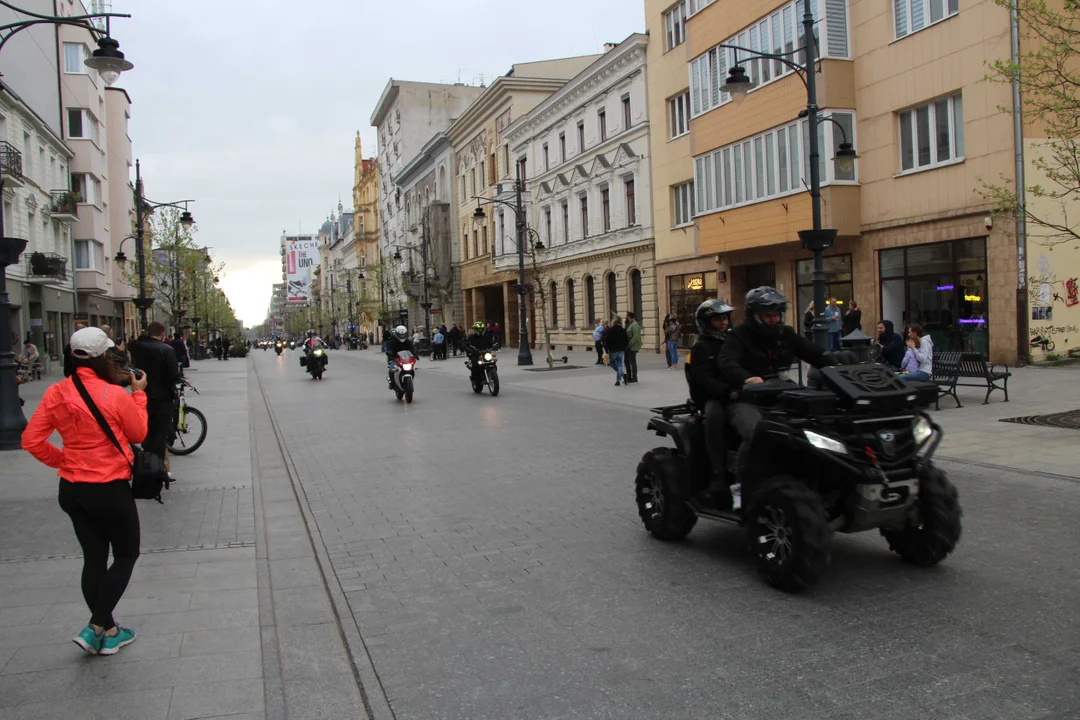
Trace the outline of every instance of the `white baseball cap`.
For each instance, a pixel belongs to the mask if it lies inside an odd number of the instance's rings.
[[[95,358],[101,356],[110,348],[114,347],[114,343],[100,328],[90,327],[76,331],[71,337],[70,343],[73,355],[81,359]]]

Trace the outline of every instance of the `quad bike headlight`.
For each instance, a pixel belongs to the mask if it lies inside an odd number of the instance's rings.
[[[830,437],[813,432],[808,430],[804,430],[804,434],[810,444],[820,449],[833,452],[840,454],[848,454],[845,446],[840,442]]]
[[[916,444],[922,445],[921,444],[932,435],[933,431],[930,421],[925,417],[920,417],[913,429],[913,434]]]

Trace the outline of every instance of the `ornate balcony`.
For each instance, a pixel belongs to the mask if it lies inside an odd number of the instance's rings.
[[[21,152],[16,149],[13,145],[5,141],[0,141],[0,170],[7,186],[22,186],[27,182],[23,174],[23,169]]]
[[[51,215],[53,219],[62,222],[76,222],[78,219],[78,203],[80,199],[78,193],[68,190],[51,190]]]
[[[62,255],[51,253],[34,252],[26,256],[27,276],[32,279],[36,278],[50,281],[67,279],[67,258]]]

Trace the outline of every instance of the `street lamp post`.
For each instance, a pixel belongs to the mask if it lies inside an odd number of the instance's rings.
[[[528,337],[527,318],[525,303],[525,297],[527,292],[525,280],[525,247],[527,228],[522,196],[523,190],[520,165],[516,169],[515,190],[515,202],[477,196],[472,196],[478,203],[473,219],[485,219],[485,214],[481,205],[498,203],[510,207],[515,214],[515,223],[518,249],[519,271],[519,281],[516,289],[519,295],[519,343],[518,366],[533,365],[533,360]]]
[[[428,263],[427,247],[428,243],[428,223],[427,208],[421,223],[421,239],[419,251],[421,255],[422,271],[423,302],[421,306],[424,311],[424,319],[425,335],[429,340],[431,336],[430,327],[430,312],[432,305],[429,298]],[[399,261],[403,258],[399,252],[402,247],[416,253],[416,248],[408,245],[402,246],[395,246],[394,260]]]
[[[813,278],[814,311],[813,336],[815,344],[822,349],[828,349],[828,332],[824,317],[826,282],[823,264],[824,251],[834,246],[837,230],[822,228],[820,188],[818,126],[821,121],[833,122],[841,131],[843,139],[834,159],[839,169],[849,172],[853,169],[857,155],[842,126],[833,118],[820,116],[816,94],[814,22],[811,4],[816,0],[804,0],[803,28],[805,45],[785,53],[769,53],[733,45],[717,46],[752,56],[775,60],[793,69],[803,81],[807,90],[807,108],[799,114],[806,117],[808,122],[809,165],[812,217],[812,229],[798,232],[803,248],[813,252],[814,265]],[[731,68],[725,83],[719,89],[729,93],[733,101],[740,102],[756,84],[747,76],[744,68],[737,64]],[[805,64],[799,64],[786,56],[804,52]]]
[[[17,262],[27,243],[26,239],[6,236],[3,219],[4,213],[0,212],[0,450],[15,450],[21,448],[21,435],[27,423],[19,401],[15,356],[11,341],[11,322],[10,301],[6,284],[6,269]],[[133,64],[125,59],[118,42],[109,36],[109,24],[112,17],[130,18],[130,14],[108,13],[96,13],[66,17],[45,15],[21,9],[6,0],[0,0],[0,6],[25,17],[0,26],[0,51],[13,35],[32,26],[41,25],[69,25],[87,30],[97,40],[99,48],[83,62],[86,66],[97,70],[105,83],[110,86],[121,73],[132,68]],[[106,28],[103,32],[91,22],[100,18],[105,18]],[[4,181],[0,165],[0,195],[3,194]]]

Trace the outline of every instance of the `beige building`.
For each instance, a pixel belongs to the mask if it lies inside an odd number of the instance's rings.
[[[496,269],[494,259],[498,254],[495,220],[500,209],[509,210],[505,205],[486,205],[484,220],[475,219],[476,197],[512,201],[512,188],[519,161],[513,155],[505,134],[506,128],[516,119],[526,114],[596,60],[598,55],[517,64],[505,75],[498,77],[451,125],[447,133],[453,149],[456,167],[453,180],[457,185],[455,202],[451,214],[460,247],[458,258],[465,324],[483,321],[500,324],[503,343],[516,346],[519,335],[519,315],[516,271]],[[535,342],[536,324],[530,323],[530,342]]]
[[[357,132],[354,150],[354,182],[353,191],[355,251],[357,256],[357,265],[361,275],[357,292],[357,319],[361,331],[377,336],[380,308],[382,301],[380,290],[381,266],[379,243],[380,230],[378,201],[379,193],[379,178],[378,161],[374,158],[364,159],[359,131]]]
[[[821,57],[817,104],[833,121],[820,125],[823,225],[838,230],[836,246],[826,254],[827,293],[863,309],[862,329],[872,335],[879,319],[923,325],[939,348],[980,352],[993,360],[1014,362],[1017,355],[1017,248],[1010,223],[986,220],[994,209],[979,194],[980,180],[1013,174],[1013,141],[1011,117],[996,108],[1011,105],[1010,88],[985,81],[984,59],[1009,55],[1009,15],[989,0],[895,0],[889,5],[863,0],[813,1]],[[650,49],[650,96],[656,113],[664,101],[670,132],[653,134],[654,195],[657,227],[657,261],[667,292],[661,292],[661,308],[676,311],[686,321],[699,299],[716,294],[733,299],[737,307],[748,288],[771,283],[795,301],[788,321],[798,325],[812,298],[810,253],[801,249],[796,231],[811,228],[806,121],[798,119],[807,102],[802,81],[778,61],[737,59],[723,44],[785,52],[800,45],[802,5],[762,0],[735,6],[691,0],[674,6],[646,0],[647,23],[657,41]],[[729,69],[738,63],[758,85],[738,104],[720,90]],[[841,173],[831,160],[846,135],[861,157],[852,173]],[[677,65],[683,66],[683,88],[677,83]]]

